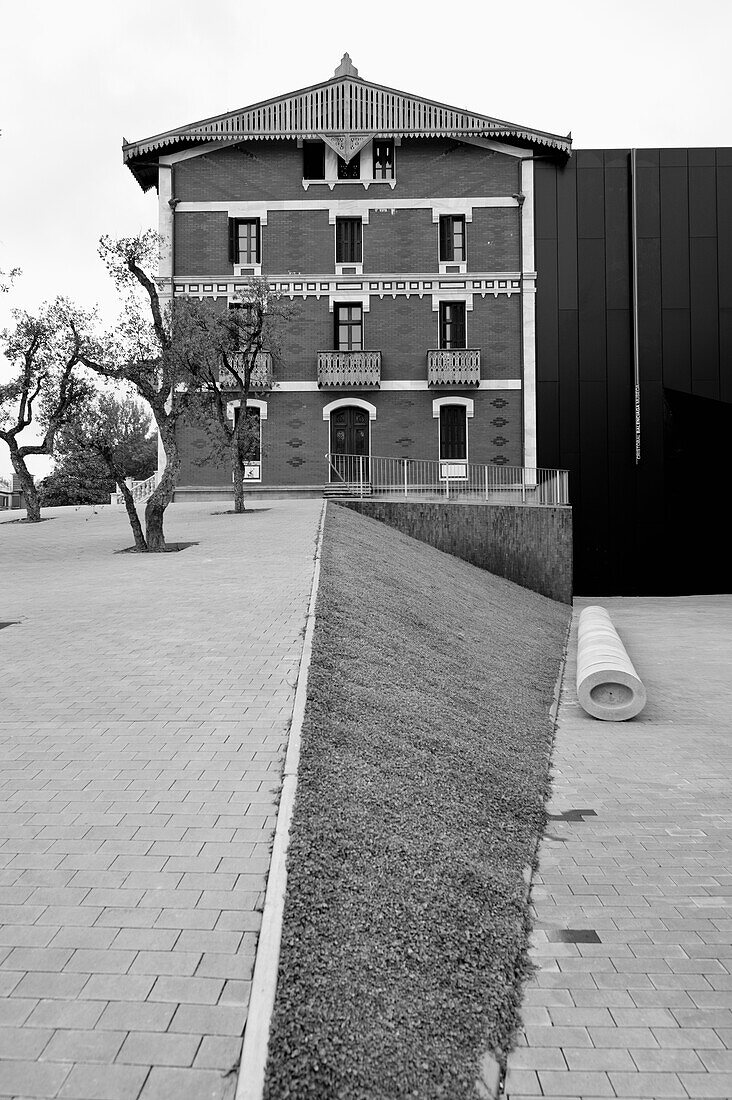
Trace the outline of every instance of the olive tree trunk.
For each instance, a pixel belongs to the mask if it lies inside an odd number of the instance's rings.
[[[21,483],[26,511],[26,519],[31,522],[40,522],[41,516],[40,494],[31,474],[26,465],[25,460],[18,447],[10,445],[12,466]]]
[[[239,514],[246,512],[246,508],[244,492],[244,464],[242,459],[238,440],[235,433],[231,446],[231,457],[234,487],[234,512]]]
[[[175,424],[159,428],[166,456],[166,465],[159,483],[145,507],[145,535],[148,552],[164,552],[166,548],[163,526],[165,509],[172,500],[179,475],[181,463],[180,456],[175,434]]]
[[[131,491],[123,479],[118,485],[123,496],[125,507],[133,534],[136,548],[141,551],[146,551],[148,548]]]

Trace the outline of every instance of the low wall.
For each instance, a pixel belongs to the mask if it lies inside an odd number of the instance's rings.
[[[364,500],[339,500],[341,504],[388,525],[407,535],[555,600],[568,604],[572,603],[572,512],[570,507],[540,507],[479,504],[408,502]]]

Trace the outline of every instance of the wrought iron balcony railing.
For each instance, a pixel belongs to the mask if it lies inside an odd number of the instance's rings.
[[[250,391],[264,391],[272,388],[272,357],[269,351],[261,351],[257,353],[250,380]],[[219,376],[219,385],[225,389],[239,389],[238,384],[232,374],[224,368],[221,368]],[[236,353],[232,357],[232,365],[240,374],[243,379],[243,353]]]
[[[481,378],[480,367],[481,354],[480,349],[441,349],[437,350],[429,350],[427,354],[427,378],[429,386],[478,386]]]
[[[320,388],[369,387],[374,388],[380,386],[381,376],[381,351],[318,351],[318,384]]]

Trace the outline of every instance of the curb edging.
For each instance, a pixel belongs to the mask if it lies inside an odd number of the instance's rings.
[[[251,992],[239,1069],[235,1100],[262,1100],[270,1030],[276,991],[287,878],[286,861],[290,829],[295,799],[302,730],[307,696],[307,684],[315,622],[315,607],[319,583],[321,554],[327,501],[323,501],[316,542],[315,561],[286,755],[282,778],[282,785],[259,937],[257,945]]]

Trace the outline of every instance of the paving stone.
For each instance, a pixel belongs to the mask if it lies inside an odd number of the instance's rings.
[[[511,1055],[511,1069],[554,1069],[563,1070],[567,1068],[567,1063],[563,1051],[557,1048],[545,1047],[521,1047],[515,1049]]]
[[[189,1069],[185,1070],[155,1067],[151,1072],[139,1100],[169,1100],[173,1097],[177,1100],[222,1100],[231,1093],[230,1083],[225,1080],[218,1071],[203,1069]]]
[[[28,1098],[49,1098],[57,1096],[58,1091],[67,1077],[71,1067],[66,1065],[7,1059],[0,1061],[0,1095],[18,1097],[22,1095]],[[93,1100],[103,1100],[100,1096]]]
[[[163,1002],[169,1001],[180,1004],[214,1005],[218,1000],[224,985],[223,980],[219,979],[199,977],[159,977],[156,982],[151,995],[155,1000]]]
[[[223,1004],[240,1005],[245,1006],[249,1004],[251,993],[251,982],[235,980],[225,981],[224,987],[219,998],[219,1004]]]
[[[201,1036],[191,1035],[151,1034],[146,1031],[131,1031],[127,1036],[117,1056],[117,1062],[153,1066],[175,1066],[182,1067],[191,1066],[201,1043]]]
[[[543,1096],[562,1097],[576,1096],[587,1097],[614,1097],[616,1094],[607,1074],[601,1072],[583,1071],[565,1071],[539,1070],[538,1076]]]
[[[3,1026],[0,1030],[0,1060],[10,1059],[33,1060],[37,1059],[53,1035],[53,1031],[49,1029],[22,1027],[16,1028]]]
[[[194,1066],[202,1068],[213,1068],[223,1072],[229,1071],[239,1063],[242,1045],[242,1040],[237,1037],[208,1036],[203,1037],[195,1058]]]
[[[110,948],[105,950],[98,949],[88,950],[76,950],[66,964],[66,970],[70,972],[79,972],[87,974],[126,974],[135,959],[136,952],[130,951],[115,950]]]
[[[100,1015],[97,1028],[125,1031],[142,1030],[146,1032],[162,1032],[166,1031],[175,1012],[175,1005],[150,1001],[141,1002],[127,1001],[114,1001],[106,1006]]]
[[[532,1069],[524,1069],[513,1067],[507,1071],[505,1082],[505,1091],[508,1098],[517,1094],[531,1096],[539,1096],[543,1094],[537,1073]]]
[[[87,981],[88,976],[83,974],[65,973],[52,973],[33,972],[25,974],[13,991],[13,997],[33,997],[39,999],[51,998],[64,999],[74,999],[78,997]]]
[[[561,1052],[570,1070],[606,1072],[610,1070],[623,1070],[632,1071],[638,1068],[629,1051],[624,1048],[580,1048],[576,1049],[564,1047]]]
[[[136,1100],[149,1073],[149,1067],[114,1065],[84,1064],[78,1063],[73,1065],[58,1095],[61,1100]]]
[[[204,954],[201,958],[195,974],[200,976],[251,981],[255,958],[254,954],[239,954]]]
[[[220,1006],[216,1005],[206,1006],[182,1004],[178,1006],[169,1028],[170,1032],[180,1032],[205,1035],[238,1036],[243,1034],[246,1012],[239,1006]]]
[[[117,1031],[81,1030],[66,1029],[58,1030],[43,1051],[41,1058],[49,1061],[93,1063],[97,1062],[108,1064],[113,1062],[125,1038],[125,1033]]]
[[[112,932],[114,949],[139,951],[132,968],[138,968],[140,954],[153,951],[164,952],[170,952],[173,948],[178,937],[178,933],[174,930],[151,928],[123,928]]]
[[[649,1098],[649,1100],[665,1100],[665,1098],[684,1098],[688,1095],[680,1079],[675,1073],[655,1072],[641,1072],[631,1073],[611,1071],[608,1075],[617,1096],[623,1098],[630,1097]]]
[[[96,1000],[91,1001],[77,1000],[42,1000],[38,1002],[26,1020],[26,1028],[60,1028],[79,1029],[95,1027],[105,1011],[105,1002]]]
[[[544,1047],[561,1047],[570,1046],[579,1047],[592,1045],[588,1031],[582,1027],[571,1027],[545,1026],[524,1028],[524,1033],[529,1046]]]
[[[713,1098],[720,1098],[720,1100],[729,1100],[730,1094],[730,1077],[728,1073],[706,1073],[702,1074],[692,1073],[679,1073],[680,1080],[690,1098],[703,1098],[703,1100],[713,1100]]]
[[[190,976],[195,973],[202,959],[202,954],[183,951],[176,948],[175,950],[161,951],[139,951],[130,968],[130,974],[144,974]]]

